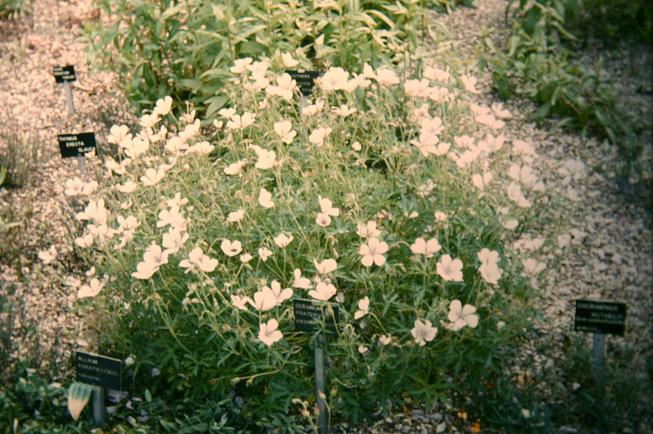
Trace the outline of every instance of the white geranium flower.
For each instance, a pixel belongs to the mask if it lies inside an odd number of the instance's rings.
[[[344,118],[356,112],[357,110],[358,109],[348,107],[348,106],[344,104],[337,108],[333,108],[332,111],[337,115],[343,118]]]
[[[319,127],[311,132],[309,137],[309,141],[313,144],[318,147],[322,146],[329,135],[333,130],[329,127]]]
[[[161,247],[156,244],[151,244],[146,250],[143,257],[143,261],[137,264],[137,271],[131,274],[134,278],[147,280],[158,270],[160,266],[167,263],[169,253],[166,251],[162,251]]]
[[[436,266],[437,273],[443,280],[448,281],[463,281],[463,275],[462,271],[463,265],[462,261],[459,259],[452,259],[450,255],[446,254],[441,257]]]
[[[527,200],[523,193],[518,183],[512,182],[507,186],[507,192],[508,198],[512,200],[519,207],[523,208],[527,208],[531,207],[531,202]]]
[[[451,75],[446,71],[438,68],[434,66],[429,66],[424,69],[423,76],[428,79],[434,81],[438,81],[444,83],[450,83]]]
[[[185,268],[185,274],[196,269],[201,271],[207,273],[214,271],[218,264],[218,260],[211,258],[203,253],[202,249],[199,247],[195,247],[189,254],[189,258],[183,260],[179,262],[180,267]]]
[[[331,223],[331,218],[328,214],[320,212],[316,216],[315,223],[322,227],[328,227]]]
[[[482,174],[476,174],[472,175],[472,182],[475,187],[482,191],[488,186],[493,179],[493,175],[488,170]]]
[[[338,90],[345,90],[348,86],[349,76],[349,72],[340,67],[330,67],[320,78],[316,80],[319,86],[326,92]]]
[[[221,243],[221,249],[226,256],[232,257],[237,255],[242,252],[242,247],[241,242],[237,240],[231,241],[225,238]]]
[[[381,345],[386,346],[390,344],[392,340],[392,336],[390,335],[380,335],[379,338],[379,343],[380,341]]]
[[[77,295],[78,299],[97,296],[104,287],[104,283],[100,282],[97,278],[94,278],[87,284],[82,285],[78,291]]]
[[[450,304],[449,308],[448,319],[451,323],[445,326],[450,330],[457,331],[467,326],[474,328],[478,325],[479,317],[474,306],[467,304],[463,306],[460,300],[453,300]]]
[[[411,246],[411,252],[416,255],[423,255],[428,258],[433,257],[441,248],[438,240],[434,238],[428,241],[421,237],[416,239],[414,243]]]
[[[237,295],[232,294],[230,297],[233,305],[240,310],[247,310],[247,303],[248,303],[252,304],[253,302],[250,297],[245,297]]]
[[[293,139],[298,133],[292,129],[292,122],[289,120],[285,120],[274,123],[274,130],[277,135],[281,138],[282,142],[288,144],[292,143]]]
[[[375,78],[380,85],[387,87],[394,86],[400,82],[399,78],[394,71],[384,67],[376,70],[376,76]]]
[[[277,306],[278,305],[291,298],[293,294],[293,289],[289,288],[282,289],[281,284],[276,280],[272,280],[270,287],[264,286],[262,290],[267,290],[271,291],[275,298],[275,302]]]
[[[288,68],[292,68],[298,65],[298,61],[294,59],[291,53],[282,53],[281,56],[284,67]]]
[[[253,300],[250,299],[250,304],[257,310],[262,312],[267,311],[277,306],[278,302],[278,298],[276,294],[272,290],[272,289],[266,286],[261,289],[254,294]]]
[[[334,217],[339,216],[340,212],[340,209],[338,208],[333,207],[332,201],[326,198],[323,198],[319,197],[319,203],[321,210],[321,212],[330,216]]]
[[[167,232],[163,236],[162,246],[166,248],[166,250],[169,254],[177,253],[189,238],[188,234],[177,229],[173,227]]]
[[[277,162],[276,159],[276,153],[271,150],[267,150],[253,144],[251,147],[257,155],[258,160],[255,166],[258,169],[264,170],[269,169],[274,167]]]
[[[266,323],[261,323],[258,337],[261,342],[270,347],[276,342],[283,338],[283,334],[278,328],[278,321],[275,319],[271,319]]]
[[[284,248],[288,246],[293,240],[294,238],[292,234],[287,235],[284,233],[280,233],[279,235],[273,238],[274,241],[276,245],[280,248]]]
[[[321,301],[328,301],[331,297],[335,295],[337,291],[334,285],[330,283],[323,281],[319,281],[316,285],[314,290],[311,290],[308,292],[309,296]]]
[[[273,252],[265,247],[262,247],[258,249],[258,254],[260,258],[263,262],[267,261],[267,260],[271,255],[272,257]]]
[[[174,207],[167,210],[163,210],[158,214],[157,228],[161,228],[168,225],[181,231],[185,231],[186,229],[187,223],[185,219],[178,208]]]
[[[375,221],[370,220],[366,223],[357,225],[357,234],[362,238],[376,238],[380,237],[381,233],[378,229]]]
[[[146,186],[153,186],[162,180],[165,176],[165,171],[163,167],[158,167],[157,169],[149,168],[145,171],[145,175],[141,176],[140,181]]]
[[[127,181],[123,184],[121,184],[116,187],[116,189],[122,193],[127,194],[131,193],[135,191],[137,187],[137,184],[132,181]]]
[[[160,116],[164,116],[170,113],[172,105],[172,98],[169,96],[165,96],[165,97],[157,100],[153,114]]]
[[[245,214],[245,210],[241,208],[236,211],[232,212],[229,213],[227,217],[227,222],[230,223],[236,223],[240,222],[243,218]]]
[[[256,118],[255,114],[250,112],[244,112],[242,116],[235,113],[231,118],[226,124],[226,128],[230,130],[242,130],[253,124]]]
[[[302,273],[300,269],[294,269],[293,274],[294,278],[292,286],[296,288],[304,289],[308,289],[311,287],[311,283],[310,279],[303,277],[302,278]]]
[[[423,346],[428,342],[432,341],[435,337],[438,331],[436,327],[433,327],[431,322],[427,320],[416,319],[411,333],[415,341],[418,345]]]
[[[333,259],[327,259],[321,262],[316,261],[318,260],[313,259],[314,264],[319,275],[324,275],[330,273],[336,270],[337,266],[337,262]]]
[[[384,254],[388,251],[389,245],[383,241],[382,241],[377,238],[372,237],[367,239],[366,243],[362,244],[359,248],[359,253],[362,257],[360,262],[366,267],[370,267],[374,264],[381,267],[386,261]]]
[[[267,209],[274,208],[275,204],[272,200],[272,194],[264,188],[261,188],[259,194],[258,201],[261,206]]]
[[[126,139],[131,140],[131,135],[129,129],[126,125],[116,126],[118,125],[113,125],[110,129],[110,133],[107,139],[108,143],[120,145],[118,144],[122,143]]]
[[[476,88],[477,80],[476,78],[470,75],[462,75],[460,78],[466,91],[473,94],[478,94],[479,92]]]
[[[238,161],[233,163],[224,168],[223,172],[227,175],[232,176],[240,174],[242,172],[242,168],[246,165],[247,161],[248,160],[240,160]]]
[[[105,204],[104,199],[99,199],[98,201],[90,200],[88,204],[85,208],[83,212],[76,215],[76,219],[82,221],[89,220],[93,222],[98,225],[105,225],[107,221],[109,214],[108,210],[105,208]]]
[[[355,313],[354,315],[354,319],[357,320],[365,316],[369,313],[369,304],[370,302],[368,297],[367,296],[358,301],[358,309]]]
[[[249,57],[245,57],[247,58],[236,59],[233,64],[235,65],[230,68],[230,72],[234,73],[235,74],[243,74],[247,72],[248,68],[248,66],[252,63],[253,59]]]
[[[75,240],[75,244],[82,248],[88,248],[92,246],[94,239],[93,235],[89,233],[81,237],[77,237]]]

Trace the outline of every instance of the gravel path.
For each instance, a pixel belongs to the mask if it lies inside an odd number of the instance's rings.
[[[24,188],[0,190],[0,201],[9,204],[13,215],[8,221],[19,221],[21,225],[10,232],[4,242],[0,262],[0,300],[8,296],[13,300],[16,323],[8,325],[8,317],[0,318],[0,327],[13,328],[14,336],[11,352],[13,356],[40,355],[44,358],[35,362],[55,375],[63,374],[59,367],[67,365],[73,347],[84,346],[84,325],[74,310],[75,292],[65,285],[78,277],[71,235],[73,210],[67,205],[63,191],[65,179],[80,173],[75,159],[62,160],[59,155],[56,134],[92,131],[100,138],[108,132],[109,123],[125,116],[125,103],[116,93],[115,78],[109,73],[91,73],[87,65],[83,44],[79,39],[81,22],[95,18],[89,0],[62,2],[54,0],[33,1],[33,14],[16,22],[0,21],[0,102],[0,148],[6,147],[10,141],[20,140],[22,148],[35,148],[38,154],[36,164],[31,168]],[[70,117],[67,113],[63,88],[55,83],[52,71],[53,66],[71,64],[75,66],[77,78],[72,87],[76,113]],[[37,253],[51,247],[57,250],[57,260],[48,265],[38,260]]]
[[[63,132],[95,131],[100,143],[112,122],[128,118],[125,101],[115,92],[115,77],[107,73],[92,73],[86,65],[83,43],[77,39],[81,22],[97,18],[88,0],[73,1],[35,0],[33,17],[14,23],[0,22],[0,124],[0,149],[16,135],[39,149],[38,162],[24,188],[0,191],[0,201],[10,204],[16,218],[23,219],[20,227],[12,232],[7,245],[17,246],[0,257],[0,298],[9,297],[18,309],[12,355],[50,354],[41,364],[53,374],[62,374],[54,367],[69,359],[72,349],[87,346],[86,329],[74,308],[75,291],[65,285],[82,276],[76,268],[69,230],[72,210],[64,203],[63,180],[78,172],[76,162],[60,159],[55,136]],[[533,163],[546,184],[550,205],[521,236],[516,236],[509,242],[544,237],[544,246],[529,253],[547,263],[547,279],[534,303],[543,316],[534,320],[539,338],[525,344],[523,359],[515,362],[514,375],[530,372],[533,377],[539,367],[545,366],[552,375],[544,386],[552,398],[569,396],[555,368],[564,355],[564,341],[575,334],[571,329],[574,299],[587,298],[625,302],[628,306],[627,332],[623,338],[609,337],[608,354],[614,346],[628,344],[637,349],[643,365],[653,350],[653,251],[649,188],[636,188],[629,197],[619,193],[614,168],[615,155],[605,144],[558,130],[555,126],[537,127],[527,119],[534,107],[522,101],[507,105],[514,117],[506,125],[507,136],[528,139],[536,149]],[[506,2],[499,0],[476,0],[477,8],[460,8],[449,15],[432,15],[429,20],[429,34],[433,41],[433,56],[445,58],[481,77],[479,102],[488,106],[494,101],[487,74],[478,74],[476,62],[483,50],[482,41],[489,36],[498,44],[505,29],[503,15]],[[605,67],[622,86],[624,102],[642,106],[651,102],[650,59],[628,60],[629,50],[612,50]],[[444,407],[427,414],[417,411],[396,414],[369,427],[355,431],[342,427],[347,432],[456,432],[454,425],[467,425],[456,418],[454,409]],[[76,66],[78,80],[74,86],[76,115],[67,116],[62,88],[54,84],[51,67],[69,63]],[[52,246],[58,251],[57,260],[46,266],[36,254]],[[650,130],[641,138],[651,152]],[[543,342],[550,344],[546,353],[534,353]],[[0,317],[0,328],[9,322],[7,315]],[[650,170],[645,176],[650,186]],[[514,247],[525,248],[523,241]]]

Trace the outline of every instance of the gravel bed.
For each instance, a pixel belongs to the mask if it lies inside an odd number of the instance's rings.
[[[10,241],[21,247],[15,258],[0,258],[0,298],[9,296],[18,312],[14,326],[13,357],[31,354],[53,354],[42,361],[43,369],[63,376],[56,366],[65,366],[75,348],[93,348],[86,324],[74,308],[75,292],[68,284],[83,276],[76,266],[70,231],[73,224],[63,193],[64,179],[79,172],[75,162],[60,159],[55,136],[63,132],[94,131],[102,143],[112,122],[130,120],[125,101],[117,92],[115,75],[91,71],[86,63],[83,42],[78,38],[81,23],[99,16],[87,0],[73,1],[35,0],[33,15],[14,22],[0,22],[0,116],[0,148],[7,145],[7,136],[19,136],[39,149],[39,160],[24,188],[0,190],[0,201],[10,204],[15,215],[24,219]],[[617,177],[614,151],[603,142],[562,131],[553,124],[536,127],[528,118],[534,107],[529,102],[517,101],[505,105],[514,114],[504,130],[507,136],[529,140],[537,150],[533,163],[546,185],[550,204],[525,233],[529,238],[543,237],[546,241],[537,256],[547,263],[546,278],[533,305],[543,314],[534,320],[537,333],[532,341],[525,342],[521,357],[514,361],[513,375],[535,375],[544,366],[552,376],[540,386],[552,401],[569,395],[556,367],[564,355],[564,342],[576,333],[571,330],[573,310],[572,301],[581,297],[624,302],[629,306],[626,336],[608,338],[608,354],[616,346],[627,344],[639,349],[644,381],[644,363],[653,353],[653,246],[651,232],[651,142],[650,127],[640,137],[647,150],[642,162],[648,164],[643,176],[623,186]],[[478,102],[489,106],[494,100],[488,74],[479,74],[476,65],[486,36],[500,43],[506,29],[503,16],[506,2],[499,0],[476,0],[477,8],[459,8],[449,15],[430,15],[428,35],[433,41],[433,56],[447,58],[480,77]],[[367,433],[435,433],[469,431],[473,416],[466,422],[455,409],[442,404],[429,411],[406,409],[366,427],[338,426],[336,432]],[[642,56],[628,58],[633,50],[620,46],[607,52],[605,69],[622,88],[620,98],[625,106],[637,106],[651,114],[651,55],[646,50]],[[67,116],[62,88],[54,84],[52,66],[73,63],[79,80],[73,85],[76,114]],[[37,252],[55,246],[58,260],[46,265],[38,259]],[[546,352],[536,352],[546,342]],[[569,161],[576,162],[571,171]]]

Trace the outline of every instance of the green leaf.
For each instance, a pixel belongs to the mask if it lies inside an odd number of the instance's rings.
[[[75,382],[69,387],[67,396],[68,402],[67,404],[70,414],[76,422],[89,400],[93,389],[93,386],[83,383]]]
[[[211,97],[205,102],[208,106],[206,113],[206,118],[210,117],[224,106],[228,101],[229,97],[225,95],[218,95],[220,96]]]
[[[150,389],[146,389],[144,394],[146,402],[151,402],[152,400],[152,396],[150,391],[148,390]]]

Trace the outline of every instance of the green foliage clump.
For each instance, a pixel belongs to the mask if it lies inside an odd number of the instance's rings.
[[[626,165],[626,171],[631,171],[636,165],[642,146],[632,133],[637,121],[619,109],[612,84],[600,65],[587,66],[580,63],[573,53],[578,44],[581,25],[594,10],[603,10],[598,3],[568,0],[538,0],[534,2],[520,1],[515,9],[513,1],[506,7],[506,15],[512,18],[512,27],[505,50],[494,54],[489,61],[495,90],[504,99],[517,95],[524,96],[534,101],[539,106],[533,117],[538,120],[553,116],[560,119],[559,125],[592,133],[616,145]],[[611,18],[613,23],[619,22],[619,16]],[[623,11],[626,15],[630,7]]]
[[[359,0],[315,2],[251,0],[207,1],[192,0],[180,4],[175,1],[102,1],[96,3],[112,19],[110,24],[88,24],[87,33],[92,56],[121,75],[124,91],[139,112],[161,96],[171,95],[176,102],[188,101],[193,103],[200,114],[212,117],[225,103],[221,95],[228,69],[236,59],[244,57],[279,57],[282,52],[291,53],[300,61],[296,68],[341,66],[358,71],[365,62],[373,64],[391,61],[396,64],[404,62],[407,50],[417,47],[420,33],[418,29],[420,8],[417,0],[390,2],[379,0]]]
[[[12,18],[20,14],[24,10],[25,4],[25,0],[0,0],[0,19]]]

